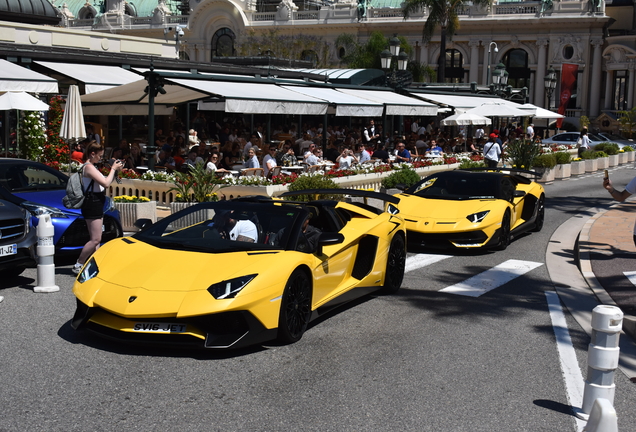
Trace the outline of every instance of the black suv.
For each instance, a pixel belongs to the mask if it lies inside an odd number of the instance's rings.
[[[22,273],[26,267],[33,267],[36,263],[36,251],[35,249],[37,241],[36,230],[32,224],[31,214],[24,209],[5,200],[0,200],[0,277],[5,278],[10,278],[15,277]]]

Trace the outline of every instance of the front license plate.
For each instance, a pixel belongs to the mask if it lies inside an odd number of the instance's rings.
[[[14,244],[10,245],[0,246],[0,256],[6,256],[13,255],[17,254],[17,244]]]
[[[138,332],[146,332],[169,333],[182,333],[186,332],[186,324],[167,323],[145,322],[138,322],[133,326],[133,331]]]

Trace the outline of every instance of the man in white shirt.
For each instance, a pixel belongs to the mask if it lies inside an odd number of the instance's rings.
[[[371,154],[367,151],[365,147],[366,147],[365,144],[360,144],[359,147],[360,152],[359,163],[361,164],[366,161],[369,161],[371,158]]]
[[[235,219],[234,212],[230,212],[227,217],[225,224],[225,228],[229,235],[229,240],[238,241],[254,243],[258,240],[258,230],[255,224],[249,220],[239,220]]]
[[[476,129],[474,135],[475,140],[479,140],[484,137],[485,133],[484,129],[481,127],[480,127]]]
[[[270,170],[277,166],[277,162],[275,157],[276,155],[277,150],[275,146],[271,146],[269,149],[269,154],[268,154],[263,158],[263,162],[264,174],[267,178]]]
[[[533,124],[529,124],[529,125],[526,132],[528,140],[529,139],[533,139],[535,134],[533,126],[535,125]]]

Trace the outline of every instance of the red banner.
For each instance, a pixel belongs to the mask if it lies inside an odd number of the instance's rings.
[[[565,115],[567,107],[571,98],[572,93],[576,90],[575,86],[578,72],[578,64],[562,64],[561,83],[560,104],[558,110],[559,114]],[[557,128],[561,128],[563,120],[562,118],[556,120],[556,124]]]

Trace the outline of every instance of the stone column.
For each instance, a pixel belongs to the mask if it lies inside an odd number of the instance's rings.
[[[488,82],[488,63],[489,59],[488,52],[490,41],[482,41],[482,45],[484,46],[484,54],[483,61],[482,80],[481,84],[485,86]],[[494,62],[495,54],[493,46],[490,59],[490,63]]]
[[[421,64],[425,66],[429,66],[429,42],[423,42],[422,46],[421,47]]]
[[[480,40],[471,39],[468,44],[470,48],[470,58],[469,79],[469,83],[478,82],[478,78],[479,58],[478,60]]]
[[[602,81],[601,71],[602,73],[602,50],[603,38],[593,38],[591,42],[593,49],[592,72],[590,89],[589,114],[589,118],[596,118],[600,113],[600,85]],[[606,103],[611,100],[610,94],[611,90],[611,81],[608,74],[609,91],[606,84]]]
[[[541,107],[546,107],[545,103],[546,99],[545,94],[545,87],[544,80],[547,67],[546,63],[548,40],[544,38],[539,38],[536,42],[538,49],[538,57],[534,83],[534,104]]]
[[[633,106],[634,94],[634,82],[635,82],[634,78],[635,66],[633,60],[630,60],[628,66],[628,89],[627,104],[626,109],[630,110]]]
[[[604,109],[609,110],[612,108],[613,98],[612,90],[613,86],[613,74],[611,70],[608,70],[606,74],[606,83],[605,94]]]

